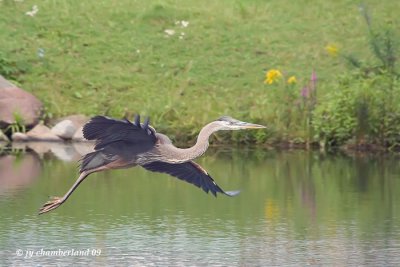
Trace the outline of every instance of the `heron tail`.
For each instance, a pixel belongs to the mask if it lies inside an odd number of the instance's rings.
[[[80,173],[84,171],[89,171],[106,165],[112,161],[101,151],[94,151],[83,156],[82,160],[81,158]]]

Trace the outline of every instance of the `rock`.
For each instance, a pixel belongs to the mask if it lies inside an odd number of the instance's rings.
[[[89,121],[89,117],[88,117],[84,115],[78,114],[76,115],[72,115],[62,118],[62,120],[69,120],[73,123],[76,128],[76,129],[80,129],[78,128],[83,127],[84,124]]]
[[[20,116],[23,121],[24,125],[28,126],[32,126],[38,123],[41,113],[43,106],[42,104],[34,95],[19,88],[5,79],[5,78],[0,75],[0,127],[4,128],[9,125],[16,122],[15,118],[16,114]]]
[[[14,141],[19,142],[24,141],[28,141],[29,139],[27,135],[23,133],[19,132],[16,132],[12,134],[11,139]]]
[[[88,141],[88,140],[84,138],[83,133],[83,126],[79,128],[75,133],[72,138],[72,140],[81,142],[82,141]]]
[[[71,120],[63,120],[55,125],[51,130],[52,133],[59,137],[63,139],[71,139],[74,135],[77,129]]]
[[[32,129],[26,133],[26,135],[28,138],[28,139],[24,141],[62,141],[62,139],[53,133],[51,131],[48,127],[41,124],[38,124]]]
[[[57,123],[56,125],[65,120],[68,120],[72,122],[76,130],[73,135],[73,136],[68,139],[72,138],[73,141],[79,141],[77,142],[84,141],[88,141],[83,137],[83,133],[82,130],[84,125],[88,122],[90,118],[84,115],[78,114],[77,115],[73,115],[67,116],[63,118],[56,121]]]

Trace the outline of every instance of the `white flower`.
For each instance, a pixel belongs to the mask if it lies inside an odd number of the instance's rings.
[[[32,8],[32,10],[25,13],[27,15],[32,17],[36,15],[36,14],[39,10],[37,6],[38,5],[34,5]]]
[[[167,36],[171,36],[175,34],[175,30],[170,29],[165,29],[167,30],[163,30],[165,31],[163,32],[167,34]]]
[[[138,48],[136,51],[137,55],[138,54],[141,52]]]
[[[175,25],[179,25],[184,28],[186,28],[189,24],[189,22],[187,21],[181,20],[183,21],[175,21]]]
[[[181,22],[181,26],[185,28],[189,25],[189,22],[187,21],[182,20]]]

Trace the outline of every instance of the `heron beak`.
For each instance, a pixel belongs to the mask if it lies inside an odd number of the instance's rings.
[[[267,127],[262,125],[250,123],[240,121],[237,123],[237,127],[238,126],[242,129],[260,129],[265,128]]]

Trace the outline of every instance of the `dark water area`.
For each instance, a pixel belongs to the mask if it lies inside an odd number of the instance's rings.
[[[222,196],[214,197],[189,184],[167,175],[148,172],[140,168],[117,170],[94,174],[84,181],[65,204],[48,214],[37,216],[38,208],[52,196],[62,196],[77,179],[78,158],[87,148],[78,146],[53,144],[45,148],[39,145],[34,150],[18,148],[0,155],[0,266],[69,266],[73,265],[108,266],[293,266],[400,266],[400,158],[396,156],[366,154],[354,156],[303,151],[285,151],[240,149],[212,149],[197,161],[205,168],[221,187],[227,190],[241,189],[241,194],[233,198]]]

